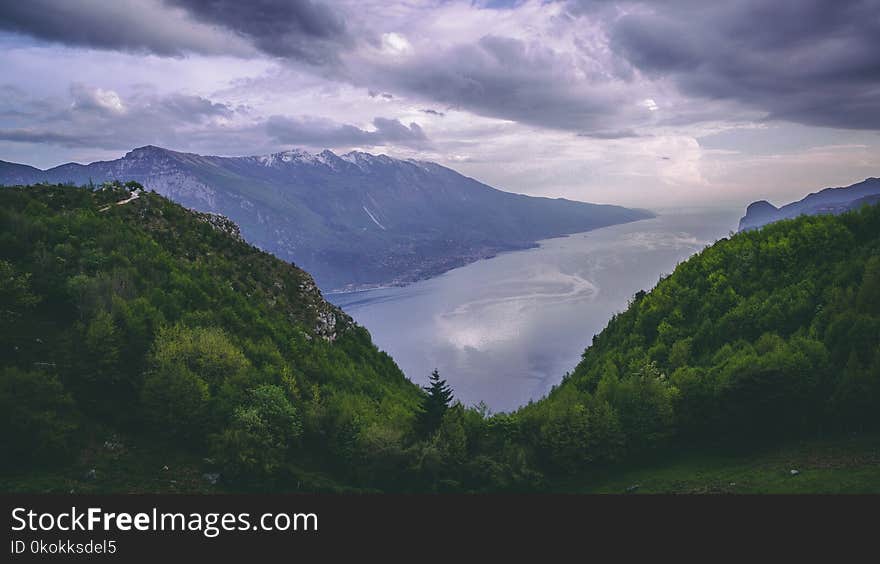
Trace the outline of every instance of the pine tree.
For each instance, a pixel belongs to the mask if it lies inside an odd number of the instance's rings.
[[[453,390],[447,385],[446,381],[441,379],[437,370],[435,368],[430,377],[430,385],[422,387],[427,393],[422,402],[421,409],[419,414],[417,424],[420,434],[425,437],[431,436],[439,428],[444,415],[450,406],[453,398]]]

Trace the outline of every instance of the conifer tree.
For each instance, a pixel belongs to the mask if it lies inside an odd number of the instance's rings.
[[[450,406],[453,398],[453,390],[447,385],[446,381],[440,378],[439,372],[435,369],[430,376],[430,381],[429,385],[422,388],[428,393],[423,399],[417,423],[419,431],[425,437],[432,435],[439,427],[444,415]]]

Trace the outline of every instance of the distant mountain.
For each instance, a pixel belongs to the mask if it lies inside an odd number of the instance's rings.
[[[749,205],[746,211],[746,215],[740,220],[739,230],[743,231],[757,228],[776,221],[793,218],[802,215],[837,214],[869,204],[877,202],[880,198],[880,178],[869,178],[864,181],[847,187],[828,188],[809,195],[799,201],[777,208],[768,202],[763,200],[755,202]]]
[[[185,206],[204,212],[221,213],[239,224],[245,240],[309,271],[325,290],[412,282],[503,251],[530,248],[538,240],[651,217],[651,212],[561,199],[538,198],[503,192],[435,163],[354,152],[339,156],[328,150],[315,154],[296,149],[266,156],[234,157],[203,156],[148,146],[129,151],[122,159],[88,164],[66,164],[45,171],[23,165],[0,162],[0,184],[64,183],[85,184],[116,180],[133,180]]]
[[[45,172],[37,168],[26,165],[0,161],[0,175],[1,183],[5,185],[25,185],[37,182],[44,177]]]

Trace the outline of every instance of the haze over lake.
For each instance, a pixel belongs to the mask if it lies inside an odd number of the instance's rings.
[[[502,254],[408,286],[326,296],[370,331],[376,344],[392,356],[410,379],[422,385],[435,367],[451,385],[458,399],[469,405],[483,400],[493,411],[508,411],[546,394],[575,365],[594,334],[602,330],[614,313],[623,310],[636,291],[653,287],[661,276],[670,273],[677,263],[736,229],[742,209],[708,210],[662,211],[656,218],[543,241],[538,248]]]

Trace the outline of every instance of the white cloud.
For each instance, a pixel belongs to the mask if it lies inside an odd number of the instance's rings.
[[[412,46],[405,36],[401,34],[393,32],[382,34],[382,45],[385,52],[395,55],[406,54],[412,50]]]
[[[94,110],[110,112],[116,114],[123,114],[125,111],[125,107],[119,95],[114,90],[106,90],[99,88],[90,89],[81,84],[74,84],[71,88],[71,93],[74,99],[71,107],[75,110]]]

